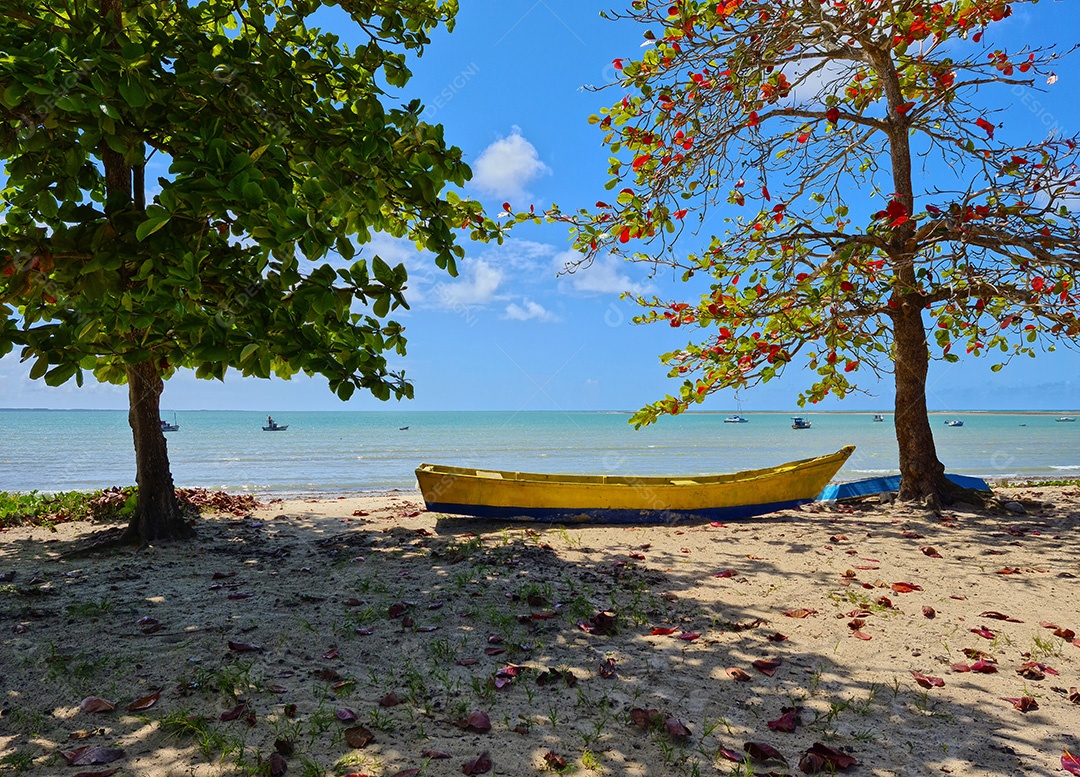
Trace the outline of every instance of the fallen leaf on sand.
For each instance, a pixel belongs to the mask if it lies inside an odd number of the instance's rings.
[[[753,667],[763,674],[770,677],[774,675],[776,670],[782,663],[782,658],[776,658],[774,659],[759,659],[752,662]]]
[[[223,722],[233,721],[239,718],[248,708],[248,701],[243,701],[232,709],[226,712],[221,714],[219,719]]]
[[[734,667],[726,669],[726,673],[733,679],[740,682],[747,682],[751,680],[751,676],[740,668]]]
[[[983,637],[987,639],[992,639],[996,636],[993,631],[985,627],[978,628],[969,629],[969,631]]]
[[[1025,712],[1036,710],[1040,707],[1037,702],[1033,697],[1028,696],[1024,696],[1019,698],[1012,698],[1000,697],[1005,701],[1010,702],[1018,711]]]
[[[479,733],[485,733],[491,731],[491,724],[489,716],[484,711],[474,711],[469,713],[464,721],[462,728]]]
[[[1009,616],[997,611],[983,611],[979,617],[983,617],[998,620],[1015,623],[1023,623],[1023,621]]]
[[[921,546],[920,551],[925,555],[932,558],[942,558],[941,554],[932,546]]]
[[[674,627],[655,627],[650,631],[650,635],[655,636],[663,636],[670,635],[676,632],[678,629]]]
[[[156,704],[160,696],[161,690],[160,688],[147,695],[128,704],[125,709],[130,712],[140,711],[148,709]]]
[[[936,612],[933,607],[926,605],[922,606],[922,612],[924,617],[933,619],[936,615]]]
[[[474,775],[483,774],[491,770],[493,764],[488,752],[486,750],[476,758],[466,762],[462,767],[463,774],[468,775]]]
[[[364,747],[374,739],[374,734],[363,726],[356,726],[345,729],[344,736],[346,742],[351,748],[360,749]]]
[[[943,678],[928,676],[914,670],[910,670],[911,674],[919,685],[924,688],[939,687],[943,687],[944,683]]]
[[[786,760],[780,752],[775,748],[765,743],[751,742],[744,743],[744,750],[750,757],[754,761],[760,763],[767,763],[771,761],[778,761],[786,763]]]
[[[61,751],[61,756],[73,766],[102,765],[114,762],[124,757],[125,753],[123,749],[98,746],[85,746],[69,751]]]
[[[802,707],[784,707],[781,709],[782,715],[777,719],[772,721],[768,721],[767,725],[770,730],[786,732],[790,733],[795,731],[796,727],[800,722],[799,717]]]
[[[554,752],[549,750],[543,757],[545,764],[554,771],[560,771],[566,768],[567,764],[566,760]]]
[[[690,730],[680,721],[676,718],[669,715],[664,718],[664,726],[669,735],[677,739],[687,739],[691,734]]]
[[[919,586],[909,582],[897,582],[890,585],[892,591],[899,593],[906,593],[924,590]]]
[[[1071,774],[1080,776],[1080,760],[1069,751],[1067,749],[1063,751],[1061,758],[1061,768]]]
[[[79,708],[81,712],[92,713],[108,712],[115,709],[115,704],[99,697],[94,696],[90,696],[83,699]]]
[[[817,610],[806,608],[798,608],[790,610],[784,611],[785,616],[793,618],[802,619],[817,614]]]
[[[857,760],[852,756],[820,743],[814,743],[811,748],[804,753],[800,760],[799,769],[808,775],[824,771],[833,772],[857,765]]]

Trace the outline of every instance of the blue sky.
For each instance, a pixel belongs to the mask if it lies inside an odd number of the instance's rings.
[[[631,326],[635,305],[618,297],[622,291],[654,291],[664,298],[686,293],[668,272],[650,278],[647,269],[609,258],[578,274],[557,276],[571,246],[564,227],[526,225],[503,246],[469,244],[459,279],[451,279],[408,245],[377,236],[368,249],[410,268],[410,311],[394,314],[407,328],[409,355],[395,362],[415,384],[416,400],[403,405],[358,396],[344,405],[330,394],[323,379],[245,380],[233,374],[222,385],[181,373],[167,384],[162,407],[178,410],[213,408],[281,412],[290,410],[381,409],[631,410],[676,389],[656,357],[685,343],[686,333],[660,326]],[[463,149],[475,175],[467,190],[497,213],[505,200],[517,208],[557,203],[565,209],[591,205],[603,197],[608,155],[587,117],[615,99],[616,92],[586,89],[614,79],[613,58],[638,56],[642,30],[631,23],[601,20],[597,5],[556,0],[515,2],[465,1],[454,34],[439,33],[422,59],[413,63],[414,79],[401,97],[418,97],[427,105],[426,119],[445,124],[448,139]],[[1063,348],[1056,353],[1018,361],[994,375],[987,358],[932,366],[928,396],[931,410],[1080,408],[1080,356]],[[1032,139],[1054,126],[1067,136],[1080,131],[1080,62],[1075,56],[1057,68],[1058,82],[1047,94],[1023,96],[1002,88],[995,96],[1011,105],[1004,116],[1029,130]],[[28,366],[13,355],[0,360],[0,407],[125,408],[126,389],[92,384],[51,389],[26,377]],[[1075,44],[1080,24],[1080,2],[1045,0],[1001,24],[1001,36],[1010,42]],[[743,394],[742,411],[795,409],[797,393],[810,381],[793,369],[781,379]],[[874,394],[817,406],[835,410],[889,409],[893,403],[889,381],[867,386]],[[736,408],[732,394],[719,394],[702,409],[723,411]]]

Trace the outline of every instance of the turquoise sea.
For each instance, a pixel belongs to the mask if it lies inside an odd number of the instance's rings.
[[[828,453],[852,443],[858,448],[837,478],[843,480],[896,472],[897,462],[892,415],[877,423],[869,413],[803,413],[814,425],[808,430],[792,430],[790,413],[744,413],[749,423],[725,424],[725,414],[686,414],[637,431],[628,425],[626,412],[423,412],[419,411],[337,412],[274,412],[275,420],[290,427],[286,432],[263,433],[264,412],[190,411],[175,414],[181,430],[166,435],[176,484],[270,495],[332,495],[415,486],[413,470],[422,462],[518,470],[604,474],[694,474],[737,471]],[[0,490],[53,491],[127,485],[134,482],[134,454],[125,411],[0,410]],[[1059,413],[970,413],[931,416],[938,451],[949,472],[997,478],[1080,478],[1080,423],[1056,422]],[[961,418],[964,427],[945,427],[946,418]]]

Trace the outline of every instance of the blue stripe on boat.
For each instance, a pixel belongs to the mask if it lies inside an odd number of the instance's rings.
[[[446,520],[459,520],[463,518],[522,519],[548,523],[652,525],[699,522],[704,521],[735,521],[793,508],[814,501],[809,499],[802,499],[774,503],[700,509],[691,511],[669,510],[590,509],[586,510],[572,510],[552,508],[529,508],[430,502],[425,505],[429,512],[449,514]]]
[[[827,485],[818,497],[816,501],[831,501],[900,490],[900,475],[893,476],[871,478]],[[964,475],[946,474],[946,478],[955,484],[965,488],[982,491],[991,491],[984,479]]]

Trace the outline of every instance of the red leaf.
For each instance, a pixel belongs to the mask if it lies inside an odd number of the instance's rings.
[[[920,546],[920,551],[929,557],[936,558],[942,558],[941,554],[932,546]]]
[[[768,201],[772,201],[767,187],[763,185],[762,190],[762,194],[764,198]]]
[[[492,769],[493,764],[488,752],[484,751],[475,759],[466,762],[462,767],[463,774],[468,775],[473,775],[484,774]]]
[[[1002,700],[1010,702],[1014,707],[1016,709],[1022,712],[1026,712],[1036,710],[1040,707],[1037,702],[1033,697],[1025,696],[1018,698],[1008,698],[1002,697]]]
[[[994,632],[984,627],[979,628],[975,628],[969,629],[969,631],[983,637],[987,639],[992,639],[996,636]]]
[[[958,662],[951,665],[950,670],[956,673],[965,673],[971,671],[971,667],[962,662]]]
[[[566,760],[552,751],[549,750],[543,757],[546,765],[552,770],[558,772],[566,768],[567,764]]]
[[[866,633],[861,630],[857,629],[852,632],[852,636],[861,640],[868,641],[872,639],[872,636]]]
[[[238,719],[248,708],[248,701],[243,701],[231,710],[221,714],[219,719],[223,722],[232,721]]]
[[[936,611],[931,606],[925,605],[922,608],[923,615],[928,618],[934,618],[936,615]]]
[[[896,582],[891,585],[891,589],[895,592],[900,593],[906,593],[923,590],[920,586],[906,582]]]
[[[700,633],[694,632],[682,632],[676,638],[685,641],[693,641],[701,637]]]
[[[680,721],[676,718],[672,716],[666,716],[664,720],[664,726],[669,735],[675,738],[680,739],[688,738],[691,734],[690,730]]]
[[[722,571],[714,574],[713,577],[718,578],[729,578],[733,577],[736,573],[734,570],[726,569]]]
[[[130,712],[140,711],[150,708],[158,701],[161,692],[160,688],[147,695],[130,703],[125,709]]]
[[[642,729],[647,729],[652,725],[653,721],[659,718],[660,714],[657,709],[632,708],[629,713],[632,725]]]
[[[489,716],[484,711],[473,711],[468,714],[465,720],[463,728],[479,733],[488,733],[491,729],[491,724]]]
[[[975,121],[976,125],[987,133],[989,138],[993,138],[995,128],[993,124],[981,117]]]
[[[348,708],[338,708],[335,713],[338,720],[342,722],[356,722],[359,718],[358,714],[354,711]]]
[[[282,777],[286,774],[288,766],[286,759],[279,753],[275,752],[271,756],[269,760],[270,773],[271,777]]]
[[[980,660],[973,663],[970,668],[970,671],[980,673],[984,673],[989,674],[997,672],[997,667],[992,663],[984,660]]]
[[[322,657],[327,660],[332,660],[339,657],[340,654],[337,648],[333,648],[328,651],[324,653]]]
[[[839,121],[840,112],[837,107],[831,107],[826,113],[826,117],[828,122],[835,124]]]
[[[797,724],[800,722],[798,717],[802,707],[784,707],[780,718],[772,721],[768,721],[767,725],[770,730],[786,732],[790,733],[795,731]]]
[[[394,692],[390,692],[379,699],[379,705],[383,707],[391,707],[396,706],[402,703],[400,697]]]
[[[804,132],[797,137],[797,142],[801,144],[807,142],[811,134],[810,132]]]
[[[1061,756],[1061,765],[1062,769],[1074,775],[1080,775],[1080,760],[1066,749]]]
[[[915,102],[906,102],[896,107],[896,113],[902,115],[906,114],[911,108],[915,106]]]
[[[854,757],[820,743],[814,743],[811,748],[807,750],[800,762],[800,769],[806,773],[828,770],[830,771],[841,770],[857,765],[857,761]],[[803,764],[810,757],[810,763],[819,763],[823,765],[815,769],[807,769]]]
[[[920,686],[925,688],[938,687],[943,687],[944,683],[943,679],[938,677],[927,676],[915,670],[910,670],[912,675]]]
[[[772,634],[767,636],[767,640],[773,642],[779,642],[786,641],[789,637],[779,632],[776,632]]]
[[[770,677],[774,675],[776,670],[782,663],[782,658],[776,658],[774,659],[759,659],[752,662],[753,667],[763,674]]]
[[[783,614],[788,617],[802,619],[817,614],[817,611],[813,609],[803,608],[798,608],[786,611]]]
[[[775,748],[767,744],[754,742],[748,742],[744,744],[744,750],[754,762],[765,763],[772,761],[777,761],[786,762],[781,753]]]
[[[666,636],[675,633],[678,629],[674,627],[655,627],[650,631],[650,635],[655,636]]]
[[[76,773],[71,777],[110,777],[120,771],[120,768],[113,768],[108,770],[92,772],[84,771]]]
[[[1006,615],[997,611],[983,611],[979,617],[984,617],[1008,622],[1019,623],[1023,623],[1023,621]]]
[[[751,680],[751,676],[739,667],[727,668],[726,673],[733,679],[740,682],[747,682]]]

